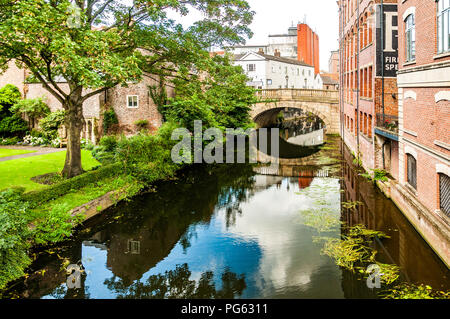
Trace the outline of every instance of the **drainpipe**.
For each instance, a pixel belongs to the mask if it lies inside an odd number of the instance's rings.
[[[384,45],[384,34],[385,30],[384,23],[384,11],[383,0],[381,0],[381,5],[380,9],[381,13],[380,15],[381,29],[381,57],[382,61],[381,66],[382,68],[381,72],[382,76],[382,120],[384,126],[385,120],[385,102],[384,73]]]
[[[360,46],[360,22],[359,24],[360,19],[359,0],[357,0],[357,54],[357,71],[356,76],[357,84],[356,82],[357,88],[357,95],[356,99],[357,105],[357,118],[356,116],[357,122],[357,156],[359,160],[358,161],[358,166],[359,168],[360,157],[359,159],[360,149],[360,117],[359,105],[360,87],[360,77],[359,79],[360,73],[359,66],[360,60],[359,62]]]

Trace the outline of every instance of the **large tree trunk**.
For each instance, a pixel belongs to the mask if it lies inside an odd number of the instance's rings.
[[[63,167],[62,175],[66,178],[71,178],[82,174],[84,171],[82,167],[81,156],[81,133],[84,120],[82,112],[82,105],[81,98],[76,93],[74,98],[74,96],[66,101],[64,108],[66,110],[65,123],[67,130],[68,137],[67,142],[67,150],[64,168]]]

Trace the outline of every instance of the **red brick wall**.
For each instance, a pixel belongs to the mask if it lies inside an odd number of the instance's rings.
[[[413,67],[415,66],[448,60],[450,60],[450,56],[435,59],[434,57],[437,53],[437,39],[436,35],[437,21],[436,12],[437,14],[437,3],[434,1],[412,0],[408,0],[404,2],[400,1],[398,3],[399,29],[399,68]],[[416,48],[416,62],[412,65],[404,66],[406,53],[405,50],[405,24],[403,20],[403,15],[409,7],[415,7],[415,16]]]
[[[319,52],[319,38],[317,34],[315,34],[307,24],[299,24],[297,28],[297,50],[298,60],[306,63],[315,67],[315,74],[320,73]]]

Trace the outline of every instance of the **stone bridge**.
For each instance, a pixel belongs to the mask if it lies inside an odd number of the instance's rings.
[[[305,89],[268,89],[257,91],[257,96],[261,98],[261,102],[254,104],[250,113],[255,122],[261,127],[267,126],[275,122],[277,116],[282,109],[289,108],[300,109],[305,112],[309,112],[319,117],[325,124],[327,134],[334,134],[339,133],[340,124],[339,107],[339,98],[338,91]]]

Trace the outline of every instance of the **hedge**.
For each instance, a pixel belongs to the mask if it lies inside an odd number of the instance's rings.
[[[22,195],[23,199],[37,205],[41,204],[50,200],[52,200],[62,196],[68,193],[72,190],[77,190],[97,181],[116,175],[123,173],[123,164],[119,162],[106,166],[100,168],[96,170],[85,173],[81,175],[50,186],[43,189],[26,193]]]

